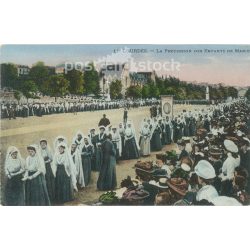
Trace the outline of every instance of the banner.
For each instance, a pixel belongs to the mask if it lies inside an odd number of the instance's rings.
[[[161,98],[162,112],[162,116],[169,116],[172,120],[173,116],[173,96],[167,95],[162,95]]]

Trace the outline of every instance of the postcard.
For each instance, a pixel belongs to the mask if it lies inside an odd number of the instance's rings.
[[[22,45],[6,45],[1,45],[1,135],[1,204],[5,206],[136,206],[236,206],[249,205],[250,183],[250,45],[204,45],[136,44]]]

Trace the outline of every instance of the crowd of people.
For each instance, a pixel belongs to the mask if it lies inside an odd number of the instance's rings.
[[[16,119],[16,117],[21,117],[23,118],[33,116],[38,116],[40,117],[46,115],[65,113],[72,113],[77,114],[77,112],[94,111],[99,110],[103,110],[123,108],[135,108],[145,106],[149,106],[159,104],[159,100],[153,99],[138,99],[136,100],[120,100],[114,101],[116,100],[110,101],[99,100],[85,101],[65,101],[67,100],[56,102],[37,102],[20,104],[14,103],[1,103],[1,118]]]
[[[5,164],[5,170],[7,178],[5,192],[7,205],[39,205],[62,204],[74,199],[74,192],[89,185],[91,178],[91,171],[98,171],[99,175],[96,188],[103,191],[114,190],[118,187],[116,176],[116,165],[118,161],[143,158],[149,155],[153,152],[157,152],[156,164],[161,173],[169,180],[176,178],[182,178],[188,186],[185,195],[175,202],[176,205],[217,204],[221,202],[233,204],[248,204],[248,195],[250,191],[250,181],[249,177],[250,171],[250,114],[248,104],[244,101],[232,101],[234,102],[220,104],[201,109],[188,112],[184,110],[172,117],[162,117],[159,112],[156,117],[144,117],[137,132],[132,121],[128,119],[127,109],[124,110],[123,121],[116,126],[104,115],[98,125],[98,129],[90,127],[88,135],[84,135],[81,131],[77,132],[69,143],[65,137],[61,135],[56,138],[52,150],[47,139],[41,139],[37,145],[31,145],[27,147],[28,156],[25,161],[16,147],[10,146],[7,153]],[[142,183],[153,198],[153,204],[168,204],[168,198],[159,191],[152,191],[155,180]],[[170,144],[175,147],[177,158],[169,160],[162,151],[163,147]]]

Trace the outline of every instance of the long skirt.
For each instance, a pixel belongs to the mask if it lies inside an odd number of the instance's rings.
[[[160,132],[159,134],[156,130],[156,132],[154,132],[152,137],[151,140],[151,151],[160,151],[162,149],[162,145],[160,136]]]
[[[116,188],[117,184],[116,175],[116,171],[115,167],[116,165],[116,161],[114,156],[105,156],[105,158],[102,166],[100,172],[99,177],[97,182],[97,186],[98,190],[102,190],[104,191],[109,190],[113,190]]]
[[[140,152],[142,156],[146,156],[150,155],[150,138],[147,138],[141,137],[140,142]]]
[[[92,157],[83,155],[81,156],[82,160],[82,165],[84,177],[85,186],[88,186],[89,183],[91,178],[91,158]]]
[[[50,163],[45,163],[46,170],[45,181],[46,179],[46,184],[49,196],[51,203],[55,200],[55,178],[52,171]]]
[[[171,136],[171,130],[169,125],[167,126],[166,127],[166,133],[165,131],[166,135],[166,143],[167,145],[171,144],[171,139],[172,141]]]
[[[136,143],[135,139],[134,137],[130,139],[125,141],[124,152],[124,159],[128,160],[129,159],[138,159],[139,157],[139,153]]]
[[[94,171],[98,171],[99,173],[102,163],[103,159],[103,155],[102,150],[101,148],[97,146],[95,153],[95,165],[92,166],[92,170]]]
[[[7,206],[21,206],[25,205],[25,186],[23,180],[22,182],[23,175],[21,174],[14,176],[10,179],[7,179],[7,181],[5,189],[5,202]]]
[[[26,180],[25,189],[25,195],[26,205],[31,206],[43,206],[50,205],[50,202],[48,192],[47,190],[45,178],[43,174],[39,174],[37,177],[31,180]],[[29,176],[33,175],[36,172],[29,172]]]
[[[70,176],[67,175],[64,165],[57,165],[57,169],[55,181],[55,199],[57,203],[63,203],[74,200],[73,199],[73,187]]]
[[[162,145],[166,145],[167,143],[167,136],[166,132],[162,132],[162,136],[161,141]]]

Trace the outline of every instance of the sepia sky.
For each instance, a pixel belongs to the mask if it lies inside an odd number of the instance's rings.
[[[213,84],[220,83],[237,86],[250,86],[250,45],[131,45],[126,45],[1,45],[1,63],[5,63],[9,62],[17,64],[22,64],[31,66],[38,61],[43,61],[47,65],[54,66],[66,62],[70,62],[74,63],[79,62],[85,63],[89,61],[112,61],[114,58],[122,63],[129,59],[133,61],[137,66],[141,63],[146,63],[151,67],[142,70],[135,66],[134,71],[147,71],[157,66],[156,70],[158,75],[168,75],[175,76],[183,80],[190,81],[205,82]],[[173,62],[179,65],[178,69],[176,68],[170,68],[166,69],[159,66],[167,62]],[[130,49],[128,54],[118,57],[112,52],[126,49]]]

